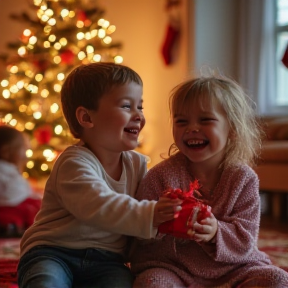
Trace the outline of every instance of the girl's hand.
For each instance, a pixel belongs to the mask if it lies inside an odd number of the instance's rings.
[[[199,243],[204,242],[208,242],[213,239],[217,232],[218,227],[218,223],[217,220],[213,214],[211,213],[212,214],[208,217],[202,220],[200,223],[196,222],[193,226],[193,228],[189,229],[187,233],[191,238],[192,239]]]
[[[153,225],[154,227],[158,227],[161,223],[171,220],[177,217],[178,213],[182,208],[181,205],[183,201],[179,199],[172,199],[165,197],[160,197],[158,201],[155,206],[154,212]]]

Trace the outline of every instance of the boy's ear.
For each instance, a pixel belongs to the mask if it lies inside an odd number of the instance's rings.
[[[94,126],[94,125],[88,112],[87,109],[81,106],[79,106],[76,110],[76,117],[80,125],[85,128],[90,128]]]

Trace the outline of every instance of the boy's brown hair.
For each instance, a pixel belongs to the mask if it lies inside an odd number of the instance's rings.
[[[134,82],[142,86],[144,85],[141,78],[135,71],[128,67],[123,65],[112,63],[100,62],[98,63],[92,63],[80,66],[75,69],[69,74],[64,83],[61,92],[61,97],[62,109],[70,130],[74,137],[79,139],[82,133],[82,129],[76,117],[76,109],[80,106],[92,110],[97,110],[100,99],[113,88],[127,83]]]

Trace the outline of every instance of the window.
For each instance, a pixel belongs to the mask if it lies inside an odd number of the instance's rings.
[[[281,61],[288,44],[288,0],[278,0],[274,2],[278,5],[276,5],[276,56],[276,91],[277,96],[275,100],[276,101],[275,105],[280,107],[288,105],[288,70]]]

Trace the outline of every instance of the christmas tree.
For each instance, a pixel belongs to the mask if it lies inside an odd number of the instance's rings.
[[[0,55],[7,68],[7,78],[0,80],[0,122],[13,126],[17,129],[28,134],[30,138],[31,148],[27,152],[28,159],[27,166],[23,175],[28,178],[40,179],[49,175],[56,157],[67,146],[75,141],[69,132],[68,127],[62,115],[60,104],[60,93],[63,82],[71,70],[81,64],[106,61],[120,63],[124,60],[118,54],[122,44],[112,42],[111,34],[115,31],[115,27],[103,18],[104,10],[92,0],[68,0],[64,1],[36,0],[30,5],[33,16],[24,11],[21,15],[10,15],[17,21],[21,21],[27,25],[19,39],[13,43],[8,44],[10,48],[16,50],[10,55]]]

